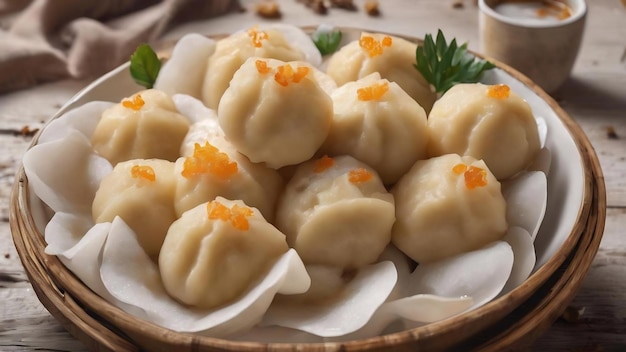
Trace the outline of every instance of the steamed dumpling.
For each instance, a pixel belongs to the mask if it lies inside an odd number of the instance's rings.
[[[429,112],[437,96],[431,89],[429,84],[414,66],[417,45],[401,38],[380,34],[372,34],[363,32],[359,40],[350,43],[343,47],[331,57],[328,63],[327,72],[340,86],[348,82],[357,80],[378,71],[382,78],[395,82],[426,110]]]
[[[505,85],[490,86],[478,83],[474,84],[458,84],[446,92],[435,104],[428,118],[428,126],[430,134],[428,149],[430,157],[451,153],[470,156],[483,160],[497,179],[502,180],[513,176],[530,165],[541,148],[537,125],[529,104],[518,95],[510,91],[509,87]]]
[[[274,210],[277,197],[283,185],[282,179],[276,170],[269,168],[262,164],[256,164],[249,161],[245,156],[241,154],[227,141],[223,138],[215,137],[210,142],[206,141],[202,144],[196,143],[192,155],[180,158],[176,161],[175,172],[176,177],[175,208],[178,216],[197,205],[214,199],[219,196],[231,199],[238,199],[258,209],[268,221],[272,221],[274,217]]]
[[[375,170],[350,156],[343,156],[334,158],[324,157],[301,164],[280,197],[276,217],[276,225],[287,237],[287,241],[299,254],[305,264],[317,264],[345,268],[357,268],[375,262],[390,241],[390,232],[394,219],[394,203],[393,196],[387,192]]]
[[[264,162],[269,166],[276,169],[284,166],[297,164],[310,159],[315,154],[326,138],[331,124],[333,110],[331,98],[319,85],[309,67],[296,62],[288,63],[271,59],[249,58],[235,74],[218,107],[218,115],[219,123],[228,140],[243,154],[256,163]]]
[[[248,58],[255,57],[272,58],[285,61],[305,60],[305,54],[300,50],[292,46],[280,31],[273,29],[260,30],[253,27],[247,31],[242,31],[234,34],[217,42],[216,51],[210,56],[202,91],[203,100],[206,106],[213,109],[217,109],[219,102],[235,73]]]
[[[378,172],[384,184],[394,184],[418,160],[426,157],[427,133],[425,110],[396,84],[380,77],[376,72],[357,81],[347,83],[335,90],[331,97],[333,99],[334,115],[329,135],[322,148],[323,152],[330,155],[350,155],[374,168]]]
[[[507,230],[506,213],[506,204],[501,192],[501,185],[483,162],[472,157],[450,154],[416,162],[409,172],[401,178],[392,190],[396,204],[396,220],[392,233],[392,241],[400,250],[419,263],[424,263],[434,261],[477,249],[491,242],[501,239]]]
[[[159,258],[159,268],[164,286],[169,294],[176,299],[186,304],[203,308],[213,308],[227,303],[237,298],[254,284],[288,248],[284,235],[272,225],[265,220],[259,212],[240,201],[232,201],[219,197],[215,201],[201,204],[186,212],[172,224],[167,233]]]
[[[92,135],[92,144],[95,151],[114,165],[119,162],[134,159],[148,159],[155,158],[174,161],[178,158],[181,144],[189,128],[190,122],[186,117],[178,113],[173,101],[166,93],[154,89],[143,91],[124,99],[119,103],[104,111],[101,118]]]
[[[217,115],[214,115],[193,123],[190,127],[181,145],[180,152],[180,156],[189,156],[193,155],[195,144],[203,144],[206,142],[212,143],[217,139],[224,139],[224,134],[220,127],[217,119]]]
[[[138,159],[118,163],[110,174],[104,177],[96,193],[92,207],[92,215],[95,223],[110,222],[117,216],[121,217],[137,235],[138,242],[149,256],[156,258],[158,255],[169,226],[176,218],[174,207],[174,195],[175,187],[174,164],[168,161],[155,159],[144,160]]]

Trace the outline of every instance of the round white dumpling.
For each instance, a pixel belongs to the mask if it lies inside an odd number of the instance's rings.
[[[245,156],[241,154],[227,141],[223,138],[215,137],[210,142],[196,143],[192,155],[178,159],[175,166],[176,188],[174,200],[176,212],[178,216],[199,204],[212,200],[219,196],[231,199],[238,199],[258,209],[268,221],[273,221],[276,200],[283,186],[283,181],[277,171],[262,164],[256,164],[249,161]]]
[[[268,271],[278,258],[288,250],[284,234],[267,222],[257,210],[248,206],[241,201],[232,201],[220,197],[208,203],[203,203],[186,212],[172,224],[167,233],[159,258],[159,268],[165,289],[174,298],[185,304],[202,308],[214,308],[228,303],[240,296]]]
[[[124,99],[119,103],[104,111],[101,118],[94,131],[91,139],[94,150],[114,165],[119,162],[134,159],[148,159],[155,158],[174,161],[179,157],[179,151],[183,140],[189,128],[190,122],[186,117],[178,113],[173,101],[166,93],[153,89],[143,91]]]
[[[287,241],[299,254],[305,264],[317,264],[345,268],[358,268],[376,261],[390,241],[391,228],[394,221],[394,198],[385,188],[375,170],[350,156],[332,158],[325,156],[319,159],[309,161],[300,165],[279,198],[276,216],[276,225],[287,237]]]
[[[180,151],[180,155],[185,157],[193,155],[195,144],[200,144],[202,145],[206,142],[212,143],[217,139],[224,139],[224,134],[220,127],[216,114],[215,116],[203,119],[192,124],[189,129],[181,145]]]
[[[381,78],[377,72],[357,81],[347,83],[335,90],[331,96],[334,108],[333,122],[328,136],[321,150],[328,155],[350,155],[374,168],[378,173],[385,184],[393,184],[408,171],[415,161],[425,158],[428,134],[426,123],[426,114],[423,108],[395,83]]]
[[[373,34],[363,32],[359,40],[350,43],[343,47],[330,58],[327,68],[327,72],[336,82],[340,86],[348,82],[357,80],[378,71],[382,78],[395,82],[428,112],[436,99],[436,95],[431,89],[429,84],[414,66],[416,62],[415,56],[417,45],[401,38],[380,34]]]
[[[218,118],[220,126],[230,142],[253,162],[265,162],[268,166],[276,169],[284,166],[297,164],[310,159],[315,154],[326,138],[331,124],[333,109],[331,98],[320,86],[308,66],[294,62],[288,63],[271,59],[249,58],[234,75],[229,87],[224,94],[218,108]]]
[[[501,192],[501,187],[499,182],[488,169],[484,162],[468,156],[462,157],[455,153],[416,162],[409,172],[401,178],[391,191],[395,197],[396,219],[392,233],[392,241],[400,250],[419,263],[424,263],[434,261],[477,249],[491,242],[501,239],[507,230],[506,213],[506,204]]]
[[[435,104],[428,117],[428,126],[430,135],[428,148],[429,156],[435,156],[452,153],[467,155],[483,160],[497,179],[503,180],[515,175],[530,165],[541,148],[537,125],[529,104],[505,85],[485,85],[477,83],[475,84],[458,84],[447,91]]]
[[[216,109],[223,94],[226,90],[235,73],[248,58],[255,57],[272,58],[285,61],[305,60],[305,54],[300,50],[289,43],[281,32],[270,28],[262,30],[253,27],[247,31],[238,32],[218,41],[215,52],[209,58],[207,69],[202,90],[202,99],[207,107]]]
[[[103,178],[95,196],[92,206],[92,215],[95,223],[112,222],[117,215],[135,232],[139,243],[148,255],[154,258],[158,256],[163,241],[170,225],[177,218],[174,209],[174,194],[175,188],[174,163],[168,161],[156,159],[138,159],[117,163],[112,172]]]

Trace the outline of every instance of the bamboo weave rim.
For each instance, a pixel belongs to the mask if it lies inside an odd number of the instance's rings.
[[[578,148],[584,167],[584,194],[576,225],[562,246],[548,261],[519,287],[500,298],[470,312],[442,321],[398,333],[363,340],[340,343],[284,344],[243,343],[172,331],[139,319],[113,306],[95,294],[79,280],[54,256],[44,254],[46,244],[42,234],[37,230],[30,212],[30,195],[23,167],[18,171],[11,196],[10,223],[14,242],[30,281],[39,299],[55,318],[74,336],[83,342],[90,350],[109,351],[136,351],[140,350],[173,351],[374,351],[391,349],[395,351],[438,350],[458,346],[491,350],[519,348],[529,344],[548,328],[570,302],[586,274],[597,251],[603,233],[606,214],[606,196],[603,176],[595,151],[582,130],[558,105],[553,99],[522,74],[495,60],[490,59],[500,68],[523,83],[547,102],[570,132]],[[37,137],[32,142],[31,147],[37,143]],[[491,328],[497,322],[498,328]],[[341,28],[348,31],[357,29]]]

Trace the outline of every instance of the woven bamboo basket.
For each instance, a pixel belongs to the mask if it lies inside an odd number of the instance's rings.
[[[404,351],[460,349],[469,350],[476,349],[492,351],[507,349],[523,349],[543,333],[558,317],[573,298],[589,268],[600,244],[606,215],[606,199],[603,175],[595,152],[581,128],[563,111],[553,99],[522,74],[499,62],[495,62],[498,67],[533,91],[552,108],[576,144],[584,169],[584,189],[575,224],[564,242],[550,258],[520,286],[510,292],[475,310],[438,322],[396,333],[362,340],[338,343],[296,344],[273,344],[238,342],[173,331],[139,319],[119,309],[92,292],[55,257],[44,253],[46,243],[33,214],[42,210],[45,205],[30,192],[23,167],[18,171],[10,200],[10,223],[14,242],[32,286],[41,302],[64,327],[91,350],[106,351],[378,351],[386,350]],[[74,105],[71,101],[53,119]],[[98,89],[97,83],[85,89]],[[34,137],[31,147],[37,144],[38,138]]]

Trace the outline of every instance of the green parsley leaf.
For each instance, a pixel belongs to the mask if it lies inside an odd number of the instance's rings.
[[[423,45],[417,47],[416,54],[416,62],[415,67],[422,75],[435,89],[437,93],[444,93],[454,85],[460,83],[473,83],[478,82],[484,71],[490,70],[496,66],[492,62],[479,59],[467,52],[467,42],[458,47],[455,38],[448,44],[441,30],[438,30],[437,36],[434,42],[431,34],[425,36]]]
[[[333,53],[337,51],[339,47],[342,37],[342,31],[337,30],[330,32],[323,32],[317,31],[313,33],[311,37],[314,43],[322,55],[328,55]]]
[[[138,84],[149,89],[153,87],[161,67],[161,62],[152,48],[147,44],[140,44],[131,56],[130,63],[130,71],[131,75],[137,84]]]

